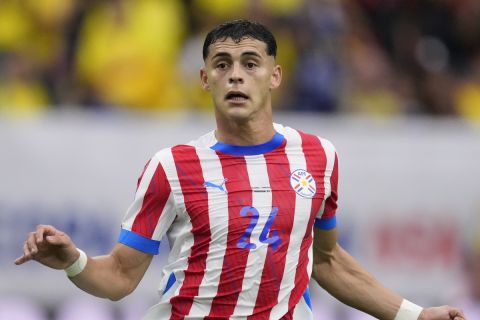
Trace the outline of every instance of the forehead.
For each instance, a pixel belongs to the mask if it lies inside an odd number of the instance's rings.
[[[241,41],[237,42],[233,41],[232,38],[227,38],[224,40],[219,40],[209,46],[209,53],[207,59],[213,57],[219,53],[225,53],[233,55],[238,54],[242,55],[242,52],[254,52],[258,53],[261,57],[268,57],[267,50],[267,45],[262,41],[256,39],[245,37]]]

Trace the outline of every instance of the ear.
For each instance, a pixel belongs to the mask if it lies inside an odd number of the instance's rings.
[[[280,65],[275,65],[271,76],[270,79],[270,89],[272,90],[277,88],[280,86],[282,79],[282,69]]]
[[[207,73],[204,67],[200,69],[200,78],[202,86],[202,88],[206,91],[210,91],[210,87],[208,83],[208,78]]]

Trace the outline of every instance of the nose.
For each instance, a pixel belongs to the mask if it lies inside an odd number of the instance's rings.
[[[231,69],[231,73],[229,79],[229,83],[232,84],[243,84],[244,80],[242,73],[241,67],[238,63],[234,63]]]

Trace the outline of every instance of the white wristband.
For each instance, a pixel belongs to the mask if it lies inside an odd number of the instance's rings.
[[[77,275],[83,271],[86,265],[88,260],[87,256],[84,251],[81,251],[83,250],[77,248],[77,249],[80,254],[79,258],[71,265],[68,267],[64,269],[64,270],[69,278],[73,277]]]
[[[394,319],[395,320],[417,320],[419,316],[423,309],[423,308],[405,299],[402,302],[400,307]]]

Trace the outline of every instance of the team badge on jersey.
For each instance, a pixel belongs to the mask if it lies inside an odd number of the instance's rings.
[[[307,171],[302,169],[298,169],[291,173],[290,179],[290,183],[295,192],[301,196],[307,198],[313,198],[316,192],[316,184],[315,180],[311,174]]]

